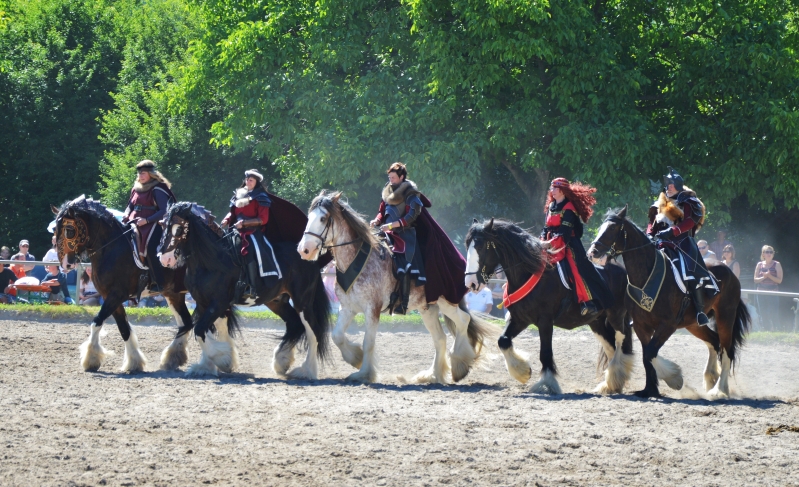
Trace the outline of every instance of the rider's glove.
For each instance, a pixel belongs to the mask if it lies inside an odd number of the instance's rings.
[[[666,240],[671,239],[674,235],[674,234],[671,228],[666,229],[662,230],[656,234],[656,237],[661,240]]]

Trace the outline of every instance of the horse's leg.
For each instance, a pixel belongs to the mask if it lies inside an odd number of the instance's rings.
[[[101,339],[100,334],[104,321],[111,315],[114,310],[122,302],[111,295],[105,300],[98,313],[93,319],[90,328],[90,337],[80,346],[81,360],[81,365],[85,371],[97,371],[108,356],[114,353],[107,350],[101,345]]]
[[[201,357],[199,362],[190,366],[186,372],[186,377],[197,376],[203,376],[207,375],[218,376],[218,369],[210,356],[210,352],[205,345],[205,341],[202,337],[206,336],[212,319],[212,313],[205,309],[198,303],[193,317],[195,338],[199,341],[201,348]]]
[[[708,395],[714,399],[726,399],[730,394],[728,381],[732,362],[731,358],[734,353],[734,328],[737,317],[736,316],[737,302],[734,306],[724,305],[727,300],[722,298],[726,297],[718,296],[715,301],[713,307],[716,320],[716,327],[718,331],[721,363],[721,370],[718,380],[713,388],[708,391]]]
[[[511,314],[507,320],[506,325],[501,335],[498,340],[498,345],[505,359],[507,368],[511,377],[522,383],[527,383],[532,375],[532,371],[528,358],[516,352],[513,346],[512,339],[514,338],[526,328],[526,324],[516,321]]]
[[[307,342],[307,354],[302,366],[290,372],[288,376],[294,379],[299,379],[316,380],[318,376],[318,363],[317,359],[318,343],[317,339],[310,325],[305,318],[304,313],[300,311],[299,316],[305,329],[305,335]]]
[[[350,341],[346,335],[346,331],[357,313],[342,306],[339,312],[336,325],[332,333],[332,337],[334,342],[340,350],[345,361],[356,368],[361,368],[363,357],[363,351],[360,346]]]
[[[379,323],[380,307],[379,302],[370,309],[366,309],[365,313],[365,331],[363,343],[363,359],[359,371],[349,375],[346,380],[350,381],[367,382],[373,382],[377,380],[377,373],[375,353],[375,348],[376,336]]]
[[[695,324],[687,327],[686,330],[704,342],[708,348],[708,358],[703,375],[703,380],[705,391],[710,391],[716,383],[720,374],[720,366],[718,358],[719,343],[718,336],[714,333],[706,326],[700,326]]]
[[[213,359],[218,368],[223,372],[229,373],[235,371],[238,367],[238,354],[235,342],[230,335],[229,330],[227,312],[221,317],[215,320],[214,324],[217,331],[217,339],[216,343],[229,345],[229,351],[217,356],[219,359]]]
[[[439,306],[446,319],[449,319],[454,325],[454,343],[450,357],[452,372],[452,378],[454,382],[460,381],[468,374],[478,355],[469,339],[468,328],[471,318],[468,312],[461,310],[458,306],[454,306],[442,299],[439,302]],[[439,318],[436,314],[436,322]]]
[[[674,332],[675,327],[661,323],[649,341],[643,348],[643,358],[646,375],[646,385],[644,389],[635,393],[637,397],[660,397],[658,386],[658,379],[663,379],[670,388],[678,390],[682,388],[683,380],[681,369],[677,364],[658,356],[658,352],[663,345]]]
[[[161,355],[160,366],[160,370],[175,370],[187,363],[188,359],[187,349],[188,345],[188,334],[194,326],[191,320],[191,316],[185,303],[185,295],[181,294],[174,295],[170,294],[166,298],[178,326],[177,334],[169,346],[165,348]]]
[[[594,389],[594,392],[600,394],[612,394],[622,392],[625,380],[623,376],[624,369],[619,356],[623,355],[621,352],[621,343],[616,337],[616,332],[610,326],[606,326],[605,316],[601,316],[589,325],[598,341],[602,347],[602,353],[608,358],[608,365],[604,375],[606,379]]]
[[[557,373],[553,355],[552,344],[553,331],[554,327],[550,318],[536,324],[539,330],[540,344],[540,360],[542,364],[542,369],[541,376],[538,382],[531,387],[531,392],[556,395],[562,394],[562,391],[556,379]]]
[[[299,315],[293,307],[288,302],[278,299],[265,304],[286,323],[286,330],[280,342],[274,349],[272,365],[275,372],[281,376],[286,376],[293,363],[295,358],[294,351],[296,344],[301,340],[305,333],[305,328]]]
[[[120,304],[112,314],[116,322],[121,335],[125,344],[125,352],[122,366],[120,372],[133,373],[142,372],[147,361],[139,346],[137,336],[127,319],[124,307]]]
[[[439,305],[433,305],[424,310],[419,310],[424,324],[432,336],[435,348],[435,354],[433,362],[430,368],[417,374],[412,380],[417,383],[433,383],[446,384],[447,380],[446,375],[449,368],[446,358],[447,352],[447,340],[440,322],[438,314],[439,309]]]

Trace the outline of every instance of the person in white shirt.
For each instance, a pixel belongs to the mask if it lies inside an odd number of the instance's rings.
[[[48,250],[43,259],[44,262],[59,262],[56,246],[56,235],[54,234],[52,238],[52,248]]]
[[[465,297],[467,308],[471,311],[476,311],[484,313],[490,313],[493,305],[493,299],[491,291],[488,287],[484,287],[480,292],[467,292]]]

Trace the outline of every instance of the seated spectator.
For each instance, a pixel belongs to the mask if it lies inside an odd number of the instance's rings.
[[[740,266],[735,257],[735,250],[732,244],[729,244],[724,247],[721,254],[722,256],[722,263],[731,269],[736,277],[740,277]]]
[[[783,270],[780,263],[773,259],[775,253],[773,247],[768,245],[764,245],[761,250],[761,260],[757,265],[754,274],[754,280],[757,286],[757,290],[772,291],[778,291],[783,278]],[[763,328],[767,331],[778,331],[780,327],[779,297],[771,295],[757,295],[757,302]]]
[[[493,299],[491,290],[487,286],[478,292],[467,292],[464,298],[465,298],[467,307],[470,311],[475,311],[489,314],[493,306]]]
[[[48,301],[53,302],[63,302],[67,304],[74,304],[74,302],[70,296],[66,280],[66,275],[61,271],[57,265],[50,265],[48,268],[48,272],[42,282],[57,282],[58,284],[51,286],[51,290]]]
[[[41,260],[44,262],[59,262],[58,255],[56,245],[56,237],[55,233],[52,237],[52,248],[48,250],[43,259]]]
[[[10,248],[7,246],[2,246],[2,248],[0,248],[0,260],[10,260],[11,254]],[[4,264],[4,267],[7,268],[11,265],[9,264]]]
[[[36,260],[34,256],[28,252],[29,248],[29,244],[28,240],[22,239],[19,244],[19,252],[10,258],[11,260],[32,261]],[[30,265],[20,265],[26,273],[32,270],[34,266]]]
[[[16,300],[16,289],[12,286],[17,279],[16,275],[8,268],[2,267],[0,271],[0,303],[5,304],[13,304]]]
[[[102,299],[95,287],[92,280],[92,267],[87,267],[81,277],[79,285],[79,304],[87,306],[98,306],[102,304]]]
[[[697,242],[697,246],[704,261],[706,266],[717,265],[719,262],[717,258],[715,253],[709,250],[709,246],[706,240],[701,240]]]
[[[731,242],[726,239],[727,234],[727,230],[723,228],[717,230],[717,235],[715,241],[709,244],[709,250],[717,256],[722,256],[723,251],[725,247],[732,244]]]

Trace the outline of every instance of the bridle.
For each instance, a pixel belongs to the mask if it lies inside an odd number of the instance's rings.
[[[320,250],[320,255],[324,255],[328,249],[344,246],[359,242],[363,239],[358,238],[351,241],[332,245],[324,245],[328,238],[329,233],[332,231],[333,223],[333,218],[329,211],[327,214],[328,219],[321,233],[319,234],[309,231],[305,231],[302,235],[309,235],[319,240],[319,244],[316,248]]]
[[[655,243],[648,239],[646,243],[642,245],[628,249],[627,247],[628,233],[623,221],[619,221],[615,219],[611,218],[607,220],[619,224],[622,226],[623,236],[623,248],[619,250],[616,249],[616,240],[609,246],[597,239],[592,241],[591,245],[604,253],[608,253],[610,258],[614,258],[624,253],[639,249],[651,245],[655,245]],[[602,247],[606,248],[603,252]]]
[[[164,226],[164,235],[170,234],[171,240],[167,248],[160,253],[174,252],[176,258],[180,256],[180,249],[177,247],[182,244],[187,240],[189,232],[189,221],[174,214],[165,225],[163,221],[159,222]],[[173,225],[180,225],[180,233],[176,235],[173,233],[171,229]]]
[[[79,249],[86,245],[89,240],[88,228],[85,222],[79,218],[70,218],[62,217],[62,229],[61,233],[63,238],[57,239],[57,243],[59,260],[63,260],[64,256],[68,253],[77,254]]]
[[[464,274],[465,276],[474,275],[479,275],[482,279],[484,284],[488,284],[489,280],[493,276],[498,272],[505,272],[506,268],[500,265],[497,266],[492,272],[488,272],[485,264],[479,271],[472,272],[468,272]],[[495,241],[488,240],[485,245],[485,250],[493,249],[499,262],[500,256],[497,250]],[[511,268],[519,264],[514,264]]]

